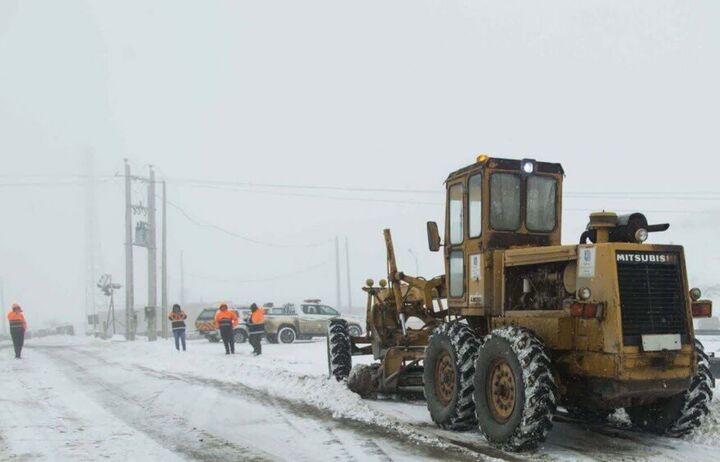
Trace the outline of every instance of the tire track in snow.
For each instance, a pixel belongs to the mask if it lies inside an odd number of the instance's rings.
[[[301,417],[315,420],[326,427],[330,421],[339,429],[347,430],[364,438],[367,456],[384,460],[393,460],[374,440],[379,438],[389,439],[406,447],[409,451],[408,456],[413,454],[439,460],[445,460],[450,457],[458,461],[474,461],[499,458],[485,453],[503,453],[486,448],[474,448],[456,444],[448,439],[411,427],[420,437],[438,440],[438,445],[422,444],[409,436],[375,423],[363,422],[344,417],[335,416],[330,410],[322,409],[311,404],[300,402],[277,396],[262,390],[253,388],[239,382],[230,382],[200,377],[194,375],[161,371],[138,364],[130,365],[109,360],[101,355],[83,348],[65,347],[65,349],[80,353],[106,365],[111,365],[129,371],[140,371],[147,375],[163,380],[173,380],[217,389],[225,392],[238,393],[271,407]],[[506,460],[519,460],[511,457],[502,458]]]
[[[182,433],[195,436],[194,441],[198,441],[203,443],[201,447],[187,443],[185,438],[177,438],[177,431],[171,432],[162,426],[154,426],[141,420],[147,419],[146,408],[140,405],[141,401],[106,382],[93,376],[92,371],[52,350],[45,353],[56,361],[63,363],[81,375],[82,379],[75,377],[78,382],[84,385],[93,385],[102,391],[99,395],[99,402],[107,409],[130,426],[143,432],[163,447],[193,460],[212,462],[219,460],[231,460],[240,462],[271,461],[276,459],[266,453],[233,443],[197,429],[182,419],[174,417],[174,428],[182,427]],[[117,398],[122,405],[104,398],[110,396]],[[141,415],[132,416],[133,410]]]

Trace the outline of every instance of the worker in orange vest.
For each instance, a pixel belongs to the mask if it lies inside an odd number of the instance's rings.
[[[264,323],[265,313],[263,308],[258,306],[254,303],[250,306],[251,313],[248,319],[249,342],[253,348],[253,353],[256,357],[262,354],[261,340],[265,333],[265,328]]]
[[[238,323],[238,317],[235,311],[229,310],[227,304],[222,304],[216,314],[215,319],[216,326],[219,330],[226,350],[226,354],[235,354],[234,329]]]
[[[11,336],[15,352],[16,359],[21,359],[21,353],[23,346],[25,333],[27,329],[27,323],[24,317],[21,307],[17,304],[12,304],[12,311],[8,313],[7,317],[9,322]]]
[[[185,321],[187,317],[186,313],[181,308],[179,304],[174,304],[171,312],[167,318],[171,321],[176,350],[180,351],[180,343],[182,343],[182,350],[186,352],[186,325]]]

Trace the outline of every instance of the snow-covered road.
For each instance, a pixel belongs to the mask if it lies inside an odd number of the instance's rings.
[[[324,340],[290,345],[264,345],[265,355],[253,358],[247,345],[238,345],[238,355],[225,356],[220,345],[199,341],[190,342],[188,353],[176,353],[169,342],[113,342],[71,337],[54,337],[29,341],[22,361],[15,361],[7,344],[0,344],[0,370],[3,376],[0,397],[0,460],[208,460],[335,460],[339,461],[394,460],[635,460],[716,461],[720,452],[720,406],[716,397],[714,415],[700,433],[686,440],[659,438],[624,429],[619,415],[616,426],[593,427],[559,422],[541,451],[524,455],[506,454],[488,447],[477,433],[454,433],[438,430],[430,420],[424,403],[389,400],[363,401],[340,384],[326,379]]]

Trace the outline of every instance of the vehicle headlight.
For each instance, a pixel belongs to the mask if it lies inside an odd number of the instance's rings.
[[[582,300],[588,300],[592,297],[592,293],[591,289],[587,287],[584,287],[578,290],[578,297]]]
[[[530,161],[524,161],[522,165],[522,168],[523,172],[529,175],[533,173],[535,169],[534,163]]]
[[[690,290],[690,296],[693,301],[697,301],[701,299],[702,295],[702,291],[698,288],[694,288]]]
[[[640,228],[635,232],[635,236],[634,236],[637,243],[643,243],[648,240],[649,235],[648,231],[644,228]]]

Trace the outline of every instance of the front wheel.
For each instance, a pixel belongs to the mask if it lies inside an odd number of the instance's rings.
[[[558,390],[551,370],[551,362],[542,342],[528,329],[513,327],[505,327],[494,331],[486,338],[475,363],[474,398],[479,428],[491,444],[507,450],[518,451],[534,449],[544,440],[552,426],[552,419],[555,414]]]
[[[653,433],[673,437],[679,437],[687,435],[700,426],[705,416],[709,415],[709,405],[713,397],[714,379],[710,370],[708,357],[702,344],[696,339],[695,343],[697,367],[697,371],[691,382],[689,389],[685,392],[675,396],[661,400],[650,405],[625,408],[633,424],[641,429]]]
[[[352,365],[352,344],[347,321],[340,319],[334,319],[329,322],[327,341],[327,350],[329,375],[339,381],[347,379],[350,373]]]

